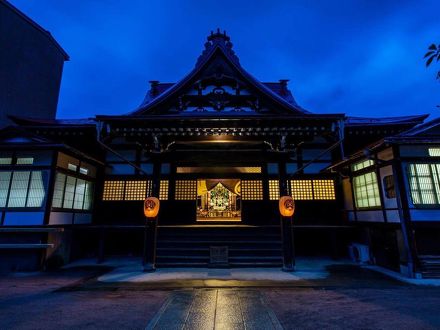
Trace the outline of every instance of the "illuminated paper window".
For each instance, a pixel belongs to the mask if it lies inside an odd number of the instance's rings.
[[[76,172],[78,166],[74,164],[69,163],[67,167],[69,170]]]
[[[60,173],[56,173],[54,192],[52,200],[52,208],[59,208],[83,210],[89,210],[92,208],[93,194],[93,183],[85,180]]]
[[[369,160],[362,161],[352,165],[352,171],[358,171],[367,167],[374,165],[374,161],[369,159]]]
[[[61,173],[56,173],[55,183],[54,188],[54,192],[52,202],[52,207],[60,208],[62,207],[62,203],[65,185],[66,177],[66,175]]]
[[[440,164],[410,164],[408,167],[408,178],[413,205],[427,205],[440,204]]]
[[[242,180],[241,185],[241,189],[242,199],[245,200],[263,200],[263,185],[261,180]]]
[[[19,165],[32,165],[34,161],[34,158],[32,157],[19,157],[18,159],[17,157],[17,161],[16,164]]]
[[[313,195],[312,180],[291,180],[291,195],[294,200],[313,200]]]
[[[440,157],[440,148],[428,148],[428,150],[429,156],[434,157]]]
[[[12,172],[8,171],[3,171],[1,172],[0,173],[0,207],[5,207],[7,203],[7,199],[9,188],[11,176],[12,176]]]
[[[12,172],[9,171],[5,172],[0,172],[0,207],[8,207],[12,208],[23,207],[21,208],[27,207],[38,208],[42,207],[46,194],[46,188],[48,173],[45,171],[18,171]]]
[[[381,204],[378,185],[377,181],[377,177],[375,172],[370,172],[365,174],[357,176],[353,178],[353,186],[356,206],[359,208],[364,208],[377,207],[381,206]]]
[[[147,180],[146,183],[146,197],[151,197],[152,195],[152,180]]]
[[[83,209],[85,210],[89,210],[92,208],[93,202],[93,184],[92,182],[88,182],[86,181],[85,191]]]
[[[279,200],[280,196],[279,184],[279,180],[269,180],[269,199],[272,200]]]
[[[169,181],[167,180],[160,180],[159,193],[159,199],[162,200],[168,200],[169,190]]]
[[[12,163],[12,158],[10,157],[0,157],[0,165],[11,165]]]
[[[63,208],[72,209],[73,207],[76,183],[76,178],[71,176],[67,176],[64,194]]]
[[[247,174],[262,173],[262,168],[260,167],[223,167],[219,166],[221,167],[177,167],[176,169],[176,173],[183,174],[196,173],[200,174],[201,173],[235,173],[242,173]]]
[[[195,180],[176,180],[175,199],[176,200],[196,200],[197,196],[197,181]]]
[[[319,180],[313,180],[313,187],[314,199],[317,200],[335,200],[336,198],[335,193],[334,180],[328,179],[323,179]]]
[[[126,181],[125,190],[125,200],[144,200],[146,196],[147,185],[147,181],[143,181],[137,180],[139,181]]]
[[[30,172],[28,171],[24,172],[19,171],[13,172],[12,181],[9,194],[8,207],[25,207],[26,203],[27,190],[29,184]]]
[[[125,182],[123,181],[105,181],[104,185],[103,196],[102,200],[123,200],[124,198],[124,188]]]
[[[83,209],[85,191],[86,187],[86,181],[81,179],[77,179],[75,191],[74,201],[73,208],[76,209]]]
[[[262,173],[262,168],[260,167],[243,167],[242,169],[242,173]]]
[[[31,176],[26,205],[26,207],[39,207],[43,206],[44,199],[46,194],[43,176],[43,171],[31,171]]]

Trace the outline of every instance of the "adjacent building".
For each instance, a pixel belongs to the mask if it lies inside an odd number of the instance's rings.
[[[142,104],[131,112],[115,116],[102,116],[81,120],[61,120],[12,117],[17,126],[4,129],[0,134],[0,210],[2,230],[26,230],[40,239],[40,264],[61,263],[77,257],[95,256],[101,259],[110,254],[140,255],[142,251],[144,218],[141,207],[146,196],[156,196],[162,201],[158,224],[157,267],[209,266],[212,247],[226,246],[229,266],[281,266],[282,256],[278,201],[281,195],[291,195],[296,203],[294,225],[297,254],[302,255],[347,256],[350,245],[368,253],[362,258],[412,276],[436,276],[431,266],[426,269],[426,259],[432,266],[440,252],[435,238],[438,233],[440,202],[439,174],[440,138],[436,121],[423,123],[427,116],[412,116],[374,119],[348,117],[342,113],[326,114],[311,113],[297,104],[286,80],[261,83],[243,68],[226,33],[218,31],[209,35],[204,49],[191,72],[176,83],[152,82]]]
[[[51,34],[12,5],[7,0],[1,0],[0,5],[0,123],[0,128],[12,124],[7,115],[22,115],[37,118],[55,118],[61,79],[64,62],[70,59],[68,55],[51,35]]]

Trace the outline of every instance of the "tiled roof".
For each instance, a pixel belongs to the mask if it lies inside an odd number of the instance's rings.
[[[376,118],[364,117],[347,117],[345,124],[347,127],[366,126],[378,126],[387,125],[410,124],[418,124],[422,122],[430,115],[416,115],[414,116],[409,116],[387,117]]]
[[[262,83],[241,67],[239,60],[232,48],[232,44],[228,36],[224,33],[218,31],[208,36],[208,42],[205,43],[205,49],[199,57],[195,67],[191,72],[178,82],[172,85],[166,84],[160,87],[162,90],[160,94],[157,90],[157,95],[153,99],[150,90],[141,105],[134,111],[126,115],[136,115],[145,114],[169,98],[176,95],[188,85],[214,56],[214,55],[219,54],[223,55],[233,68],[238,71],[242,78],[250,84],[263,95],[269,98],[276,103],[280,111],[290,112],[293,114],[310,114],[308,111],[300,107],[294,100],[290,91],[286,91],[286,95],[282,95],[281,83]]]
[[[45,119],[25,117],[13,116],[8,116],[16,123],[22,125],[30,125],[53,126],[88,126],[95,125],[96,123],[95,119],[91,118],[69,119]]]

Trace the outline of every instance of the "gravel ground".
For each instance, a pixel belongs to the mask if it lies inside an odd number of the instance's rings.
[[[156,290],[150,291],[94,291],[56,290],[64,287],[74,285],[83,279],[94,275],[97,271],[82,271],[72,270],[67,273],[31,274],[32,275],[0,277],[0,329],[145,329],[146,325],[155,314],[168,296],[169,292]]]
[[[339,288],[335,289],[313,288],[305,288],[264,290],[264,295],[285,329],[440,329],[440,288],[395,286],[388,288]]]

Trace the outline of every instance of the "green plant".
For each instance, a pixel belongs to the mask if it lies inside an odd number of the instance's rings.
[[[435,44],[431,44],[428,49],[428,51],[425,55],[424,57],[426,60],[426,67],[429,67],[435,58],[437,63],[440,59],[440,44],[436,45]],[[436,79],[440,80],[440,70],[437,74]]]

